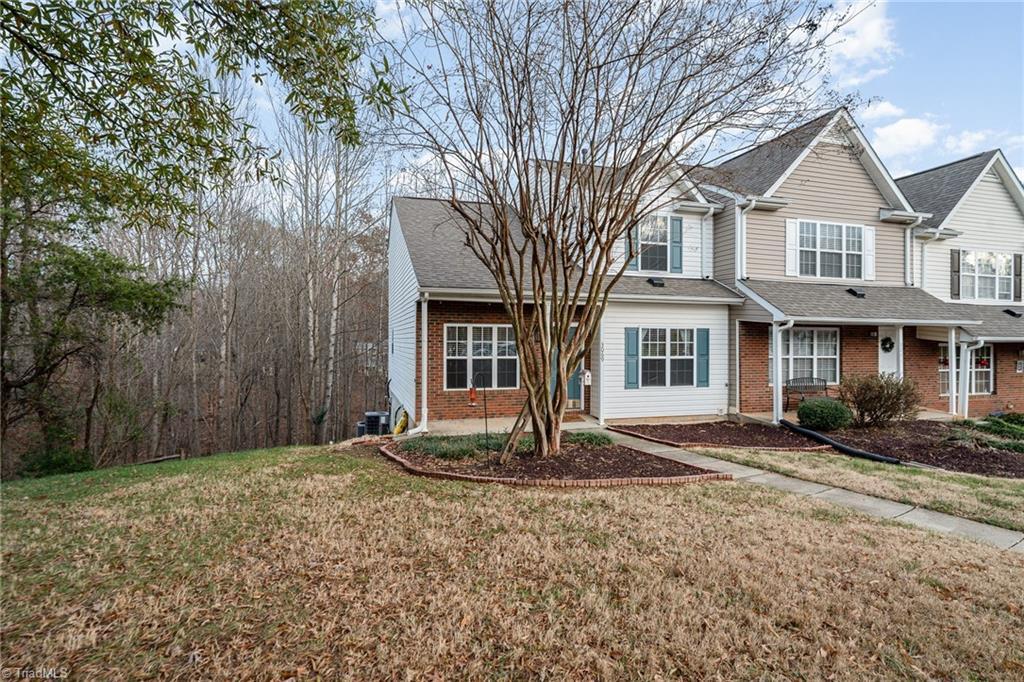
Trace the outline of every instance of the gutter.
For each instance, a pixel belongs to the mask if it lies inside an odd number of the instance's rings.
[[[428,432],[427,420],[428,412],[427,398],[428,392],[428,357],[427,350],[428,310],[429,292],[424,292],[420,301],[421,309],[421,331],[420,335],[421,341],[420,355],[421,367],[421,384],[420,411],[421,417],[416,427],[407,431],[405,435],[415,435]]]
[[[734,305],[742,305],[743,299],[739,297],[709,297],[645,294],[618,294],[612,293],[609,297],[609,301],[658,302],[675,302],[699,304]],[[421,288],[420,291],[424,296],[433,294],[438,300],[457,301],[501,302],[498,290],[494,289],[458,289],[436,288]],[[676,277],[671,279],[684,279],[695,282],[708,281],[707,279],[683,278]],[[533,303],[533,296],[524,296],[524,302]],[[670,279],[662,275],[661,279]],[[638,275],[628,275],[634,278]]]

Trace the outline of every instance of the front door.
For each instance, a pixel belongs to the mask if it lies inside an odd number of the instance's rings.
[[[577,366],[567,380],[567,409],[572,410],[578,410],[582,408],[582,381],[581,366]],[[568,340],[572,340],[576,331],[576,325],[573,325],[569,331]],[[552,363],[557,362],[557,353]],[[554,380],[552,380],[552,392],[554,389]]]
[[[898,338],[898,331],[896,327],[886,326],[880,326],[878,329],[878,360],[879,374],[898,374],[899,370],[898,359],[899,348],[897,348]]]

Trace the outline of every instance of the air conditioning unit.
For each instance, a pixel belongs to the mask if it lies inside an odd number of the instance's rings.
[[[388,411],[370,411],[365,413],[365,431],[366,435],[384,435],[390,433],[390,416]]]

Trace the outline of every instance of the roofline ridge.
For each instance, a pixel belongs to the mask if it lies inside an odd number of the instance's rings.
[[[782,139],[824,118],[832,118],[840,112],[845,110],[846,106],[840,106],[835,108],[778,135],[768,140],[766,140],[735,156],[714,166],[702,166],[705,168],[716,170],[722,170],[722,165],[730,163],[767,145]]]
[[[958,164],[990,154],[997,153],[1001,153],[1000,147],[995,149],[979,152],[975,154],[919,171],[905,175],[895,179],[896,182],[919,175],[931,172],[954,165]]]

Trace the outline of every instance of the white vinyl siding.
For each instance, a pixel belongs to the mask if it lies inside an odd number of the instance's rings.
[[[956,211],[950,217],[947,226],[963,234],[952,239],[916,245],[918,254],[924,246],[924,288],[930,293],[944,300],[950,300],[950,249],[957,249],[963,251],[1007,253],[1024,253],[1024,216],[1003,184],[997,172],[992,170],[980,179],[978,183]],[[921,283],[919,266],[917,283]]]
[[[728,306],[610,302],[602,319],[600,332],[601,376],[594,381],[600,383],[600,414],[605,419],[664,416],[709,415],[725,414],[727,408],[728,346]],[[671,329],[690,329],[707,328],[709,332],[709,381],[707,387],[683,386],[642,386],[638,389],[625,389],[625,332],[627,328],[656,328],[666,331],[666,352],[671,351]],[[687,350],[682,347],[676,347],[681,354]]]
[[[661,277],[677,277],[701,279],[702,243],[702,214],[690,213],[672,213],[671,216],[682,218],[683,222],[682,241],[682,273],[667,272],[669,265],[665,266],[665,271],[649,272],[627,270],[626,275],[648,277],[654,275]],[[703,219],[704,275],[712,276],[714,249],[713,244],[714,238],[713,229],[717,216]],[[620,240],[615,246],[615,260],[611,272],[616,272],[621,265],[625,250],[624,240]]]
[[[388,258],[388,371],[392,408],[404,407],[412,420],[418,418],[416,397],[417,350],[416,345],[417,330],[418,284],[396,211],[392,210],[389,231]]]

